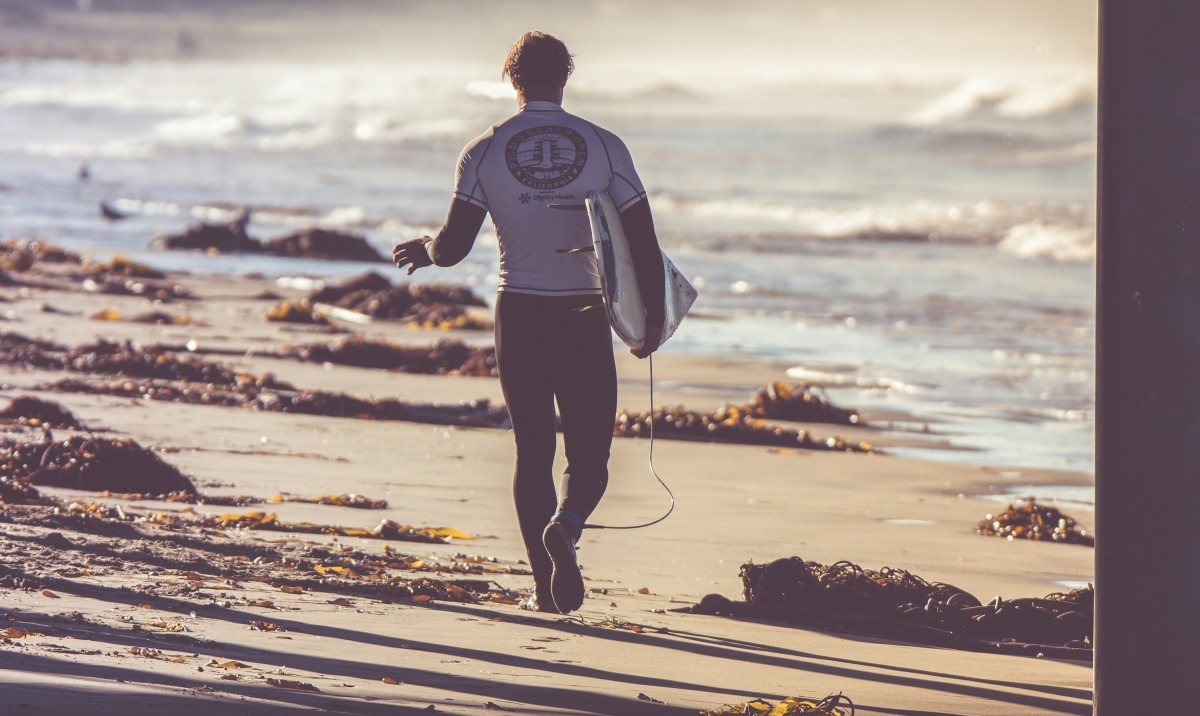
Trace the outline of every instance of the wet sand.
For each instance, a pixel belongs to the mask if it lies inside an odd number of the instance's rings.
[[[0,603],[9,637],[0,641],[0,711],[18,713],[206,713],[217,707],[255,714],[316,710],[337,713],[691,713],[746,701],[844,692],[862,713],[1042,714],[1091,712],[1091,665],[1072,661],[957,651],[753,621],[676,612],[712,592],[740,599],[739,565],[795,555],[825,563],[846,559],[868,568],[901,567],[932,581],[950,582],[984,599],[1040,596],[1093,577],[1093,550],[1082,546],[983,538],[974,533],[978,520],[1002,506],[981,497],[1016,485],[1087,483],[1086,476],[901,459],[884,454],[854,454],[659,440],[653,463],[679,500],[673,516],[649,530],[586,532],[579,552],[589,592],[581,611],[568,617],[532,614],[500,601],[373,597],[354,580],[312,571],[323,555],[419,559],[406,578],[485,579],[513,593],[530,589],[511,500],[512,438],[506,430],[336,418],[65,393],[43,393],[110,437],[131,437],[183,471],[207,495],[355,493],[391,503],[379,512],[296,502],[254,507],[189,506],[201,515],[267,509],[282,520],[370,528],[383,519],[420,526],[449,526],[480,537],[436,544],[280,532],[182,529],[103,522],[8,508],[5,515]],[[106,337],[230,350],[221,361],[314,389],[442,404],[501,396],[496,379],[415,375],[291,361],[260,355],[269,347],[336,338],[262,321],[264,279],[174,276],[200,298],[186,308],[192,326],[160,326],[87,318],[104,307],[129,315],[149,310],[145,299],[37,289],[0,288],[0,329],[71,345]],[[667,354],[656,359],[656,401],[704,409],[745,401],[755,388],[783,377],[783,366],[733,357],[686,357]],[[666,496],[647,470],[647,440],[614,440],[610,491],[592,521],[620,525],[652,519],[667,508]],[[646,364],[620,352],[620,407],[646,409]],[[488,333],[422,331],[377,321],[365,333],[415,345],[450,336],[490,344]],[[1,404],[63,374],[4,369]],[[861,427],[807,425],[817,435],[839,435],[881,446],[924,437],[889,437]],[[188,505],[106,500],[136,515]],[[62,500],[98,501],[95,493],[42,488]],[[488,568],[475,574],[430,571],[437,564]],[[1094,515],[1075,508],[1069,513],[1090,528]]]

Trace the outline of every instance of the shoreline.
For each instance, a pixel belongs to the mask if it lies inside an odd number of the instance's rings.
[[[1092,580],[1092,550],[1083,546],[978,537],[973,526],[996,506],[975,496],[1011,480],[1010,470],[864,454],[669,440],[655,441],[655,466],[679,499],[675,514],[660,526],[633,532],[598,531],[584,536],[580,553],[589,592],[582,610],[569,619],[525,613],[510,604],[374,597],[332,575],[297,594],[261,582],[232,579],[234,566],[217,556],[205,572],[192,557],[152,551],[178,544],[205,553],[308,555],[314,551],[382,556],[401,554],[445,566],[474,554],[519,571],[477,575],[403,569],[392,572],[407,585],[426,578],[484,578],[509,591],[528,590],[510,494],[512,438],[503,430],[278,413],[69,393],[43,393],[109,436],[135,438],[214,495],[313,495],[342,492],[390,501],[385,511],[296,503],[240,507],[190,506],[202,515],[271,510],[282,520],[369,529],[382,518],[416,526],[451,527],[481,537],[442,544],[229,529],[225,536],[139,524],[106,535],[94,522],[9,515],[0,604],[16,634],[0,642],[0,706],[59,714],[85,703],[99,713],[147,711],[165,705],[187,714],[224,706],[254,714],[309,707],[349,713],[428,708],[451,713],[693,713],[753,699],[845,692],[862,714],[908,708],[963,713],[1090,713],[1091,667],[1077,662],[933,649],[876,638],[673,611],[713,593],[739,598],[739,565],[795,555],[825,563],[849,560],[868,568],[898,567],[980,596],[1032,597],[1063,589],[1058,582]],[[196,342],[237,350],[337,338],[289,332],[262,320],[261,278],[171,275],[200,298],[187,306],[187,327],[90,320],[87,315],[110,307],[128,316],[150,307],[143,297],[4,288],[4,330],[78,346],[101,335],[150,343]],[[243,355],[228,361],[250,374],[268,372],[303,387],[443,403],[500,397],[496,379],[407,374]],[[679,399],[691,407],[748,399],[737,387],[782,379],[778,365],[742,357],[665,356],[655,371],[706,389],[656,388],[657,404]],[[622,524],[653,518],[666,508],[666,495],[647,471],[647,440],[617,438],[613,445],[610,488],[594,521]],[[398,342],[425,346],[442,337],[491,338],[486,332],[427,331],[377,320],[367,331]],[[618,352],[619,406],[634,407],[648,399],[636,359]],[[43,488],[66,501],[122,504],[129,515],[188,506],[126,501],[63,488]],[[0,398],[6,402],[44,380],[44,373],[9,371]],[[814,432],[887,442],[861,427],[810,424]],[[1071,479],[1067,473],[1020,470],[1022,480],[1044,485]],[[1069,510],[1086,527],[1095,522],[1089,510]],[[139,553],[138,539],[160,546]]]

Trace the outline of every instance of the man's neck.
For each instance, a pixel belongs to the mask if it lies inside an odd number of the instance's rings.
[[[517,96],[518,104],[522,106],[532,101],[538,101],[549,102],[561,105],[563,98],[563,87],[531,87],[517,90]]]

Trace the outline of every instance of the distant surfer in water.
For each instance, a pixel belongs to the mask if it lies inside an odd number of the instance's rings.
[[[594,252],[575,250],[592,246],[584,199],[589,191],[607,191],[619,209],[647,310],[647,339],[634,354],[643,359],[659,347],[664,319],[664,267],[646,194],[625,144],[616,135],[562,109],[564,87],[575,63],[563,42],[543,32],[529,32],[520,37],[509,51],[502,71],[516,89],[519,111],[470,142],[459,157],[452,203],[443,226],[435,238],[423,237],[395,245],[394,264],[410,273],[427,265],[451,266],[466,258],[487,214],[491,214],[499,242],[500,263],[495,322],[495,342],[501,383],[517,443],[514,494],[519,524],[535,579],[535,590],[521,606],[544,612],[572,612],[582,605],[585,590],[575,554],[584,524],[606,490],[617,390],[613,346]],[[568,463],[559,501],[552,472],[556,445],[556,401]]]

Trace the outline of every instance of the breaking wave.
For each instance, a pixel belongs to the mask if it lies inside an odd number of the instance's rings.
[[[986,201],[963,205],[921,201],[902,206],[858,206],[834,208],[745,198],[694,200],[663,194],[650,197],[655,210],[690,228],[700,243],[703,236],[736,233],[745,236],[749,231],[765,249],[777,250],[804,240],[854,240],[997,244],[1004,251],[1023,258],[1047,258],[1064,261],[1087,261],[1095,258],[1095,232],[1084,206],[1016,204]],[[752,248],[755,243],[738,240],[741,248]]]
[[[1096,100],[1096,85],[1094,77],[1073,76],[1043,83],[1022,83],[984,78],[970,78],[910,115],[909,122],[916,126],[935,126],[981,114],[990,115],[1001,118],[1023,120],[1047,118],[1093,106]]]
[[[999,244],[1000,249],[1023,258],[1046,258],[1062,261],[1072,261],[1083,262],[1095,260],[1097,248],[1095,230],[1091,227],[1067,226],[1037,220],[1014,226],[1007,230]]]

